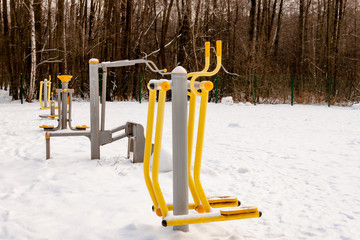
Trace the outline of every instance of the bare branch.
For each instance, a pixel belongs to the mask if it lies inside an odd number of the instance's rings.
[[[61,59],[59,60],[45,60],[37,64],[36,67],[38,67],[43,64],[48,63],[60,63],[64,61]]]
[[[143,52],[144,56],[145,54],[144,58],[145,59],[146,59],[150,56],[154,54],[159,52],[160,50],[160,48],[154,51],[149,54],[146,54],[147,53]],[[179,35],[175,37],[168,43],[164,46],[164,48],[168,47],[170,45],[177,39],[182,35],[180,33]]]

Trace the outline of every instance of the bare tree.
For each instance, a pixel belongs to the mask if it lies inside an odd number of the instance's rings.
[[[35,90],[36,70],[36,36],[35,21],[34,4],[34,0],[29,0],[29,4],[28,9],[30,14],[31,42],[31,59],[30,78],[30,83],[28,92],[27,96],[27,100],[28,102],[32,102]]]

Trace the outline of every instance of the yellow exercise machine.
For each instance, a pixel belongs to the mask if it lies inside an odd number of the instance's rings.
[[[50,105],[49,107],[51,100],[50,98],[51,94],[51,75],[49,75],[49,80],[45,79],[43,80],[45,81],[40,81],[39,98],[40,106],[41,104],[41,109],[50,109]],[[43,95],[44,97],[44,102],[43,99]]]
[[[209,81],[196,82],[197,78],[203,76],[213,76],[220,70],[221,64],[221,41],[217,41],[216,47],[217,57],[217,65],[214,71],[208,72],[210,60],[210,43],[205,43],[205,68],[200,72],[187,74],[185,69],[178,67],[173,70],[171,76],[171,80],[162,79],[160,80],[151,80],[148,85],[149,93],[149,106],[147,122],[146,138],[144,158],[144,173],[145,181],[153,203],[153,209],[157,214],[163,217],[162,226],[175,226],[174,229],[188,231],[188,224],[222,221],[260,217],[261,214],[256,207],[238,207],[239,203],[236,197],[223,197],[207,198],[202,186],[200,179],[200,174],[206,115],[208,96],[208,92],[213,89],[213,84]],[[174,204],[166,204],[165,200],[160,187],[158,179],[165,102],[166,93],[170,88],[172,92],[173,118],[173,161],[174,187],[173,194]],[[192,178],[191,171],[192,148],[193,142],[196,100],[197,95],[201,97],[198,130],[195,153],[194,178]],[[150,177],[150,161],[156,93],[159,92],[153,160],[152,177]],[[189,187],[194,201],[194,203],[188,203],[187,187]],[[190,95],[189,116],[187,120],[187,95]],[[188,209],[193,209],[202,214],[188,214]],[[191,76],[191,81],[186,80]],[[191,93],[187,92],[190,87]],[[168,212],[174,210],[173,214]]]
[[[55,109],[59,109],[57,108],[59,107],[55,106],[55,102],[53,99],[53,93],[51,90],[51,75],[49,75],[49,80],[45,79],[43,79],[45,80],[40,82],[39,96],[39,100],[41,107],[40,109],[45,110],[50,110],[50,114],[45,114],[39,115],[39,117],[44,118],[50,118],[53,120],[57,117],[58,117],[55,113]],[[44,97],[44,102],[43,99],[43,95]]]

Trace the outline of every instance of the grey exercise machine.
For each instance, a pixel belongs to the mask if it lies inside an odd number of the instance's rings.
[[[64,129],[67,129],[68,125],[72,131],[81,131],[85,130],[89,127],[85,125],[80,125],[73,127],[72,124],[72,96],[74,91],[73,89],[69,89],[68,84],[72,77],[71,75],[59,75],[58,77],[61,81],[61,89],[56,89],[58,105],[58,115],[55,115],[55,101],[50,101],[51,106],[50,107],[50,115],[40,115],[40,117],[48,117],[53,119],[58,116],[58,124],[55,128],[53,125],[44,125],[38,126],[46,131],[56,131]]]
[[[105,62],[99,63],[99,59],[89,59],[90,105],[90,130],[78,131],[54,131],[50,130],[45,134],[46,144],[46,159],[50,159],[50,137],[83,136],[88,137],[91,143],[91,159],[100,159],[100,146],[102,146],[127,137],[128,139],[128,158],[132,156],[132,160],[134,163],[143,161],[145,144],[144,129],[141,124],[130,122],[110,130],[105,129],[106,92],[107,76],[107,70],[108,68],[129,66],[144,63],[152,71],[165,76],[166,69],[160,71],[152,61],[143,59],[131,60],[123,60],[111,62]],[[102,88],[101,121],[99,121],[100,114],[99,101],[99,69],[102,69],[103,73]],[[69,120],[67,121],[63,116],[60,121],[60,113],[59,116],[59,120],[60,128],[63,129],[61,124],[65,124],[69,121],[69,126],[71,130],[77,130],[71,127],[71,92],[69,96]],[[66,110],[65,113],[60,108],[59,112],[66,116]],[[125,131],[122,133],[118,133],[121,131]],[[64,100],[62,104],[64,107]]]

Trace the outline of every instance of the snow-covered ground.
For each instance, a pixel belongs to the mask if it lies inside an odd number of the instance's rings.
[[[100,161],[90,160],[90,143],[86,137],[60,138],[51,139],[52,158],[46,162],[44,132],[37,126],[55,122],[41,119],[37,116],[48,112],[39,109],[39,102],[22,104],[16,102],[0,104],[0,239],[64,239],[69,240],[88,239],[230,239],[360,239],[360,109],[356,107],[337,107],[294,105],[242,105],[209,104],[203,158],[202,179],[207,195],[233,195],[238,197],[244,205],[257,206],[264,213],[261,218],[191,225],[188,233],[174,232],[171,227],[165,228],[161,226],[161,219],[151,211],[152,203],[143,179],[143,164],[132,164],[126,157],[127,139],[102,147]],[[107,103],[107,113],[106,128],[113,128],[129,120],[146,125],[147,103],[127,102]],[[74,124],[89,124],[89,102],[74,102]],[[171,103],[166,103],[163,143],[164,149],[171,153]],[[172,171],[160,172],[160,181],[166,201],[172,202]]]

